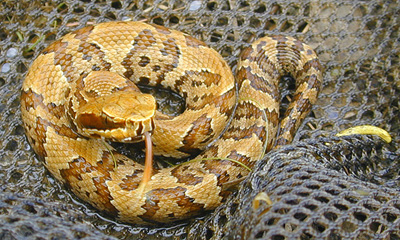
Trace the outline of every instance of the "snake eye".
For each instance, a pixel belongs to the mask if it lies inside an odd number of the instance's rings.
[[[81,128],[92,129],[105,130],[110,129],[108,130],[119,128],[123,128],[125,127],[125,123],[121,122],[117,122],[110,120],[107,116],[94,114],[95,113],[86,113],[82,114],[79,114],[76,121]]]

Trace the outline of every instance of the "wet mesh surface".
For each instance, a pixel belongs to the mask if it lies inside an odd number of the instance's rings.
[[[399,239],[400,219],[400,198],[397,178],[397,187],[392,188],[391,177],[384,171],[379,173],[378,168],[387,169],[396,168],[397,174],[400,164],[399,155],[378,139],[347,137],[343,139],[335,138],[321,138],[317,141],[313,140],[306,140],[267,154],[266,158],[268,162],[260,162],[255,169],[254,173],[243,183],[238,193],[223,206],[219,208],[207,218],[205,223],[195,222],[191,228],[201,232],[201,240],[210,237],[230,239]],[[379,168],[369,159],[374,159],[380,161]],[[383,158],[376,158],[377,154]],[[349,176],[350,173],[357,177]]]
[[[400,1],[290,1],[189,1],[88,1],[25,1],[0,1],[0,196],[0,239],[129,239],[133,238],[244,239],[323,239],[400,239],[400,136],[399,99],[400,89],[399,68],[400,44]],[[91,23],[127,19],[148,21],[181,30],[204,41],[221,53],[234,69],[239,51],[261,36],[281,33],[299,38],[314,47],[325,68],[324,86],[318,102],[296,136],[295,143],[278,151],[267,154],[266,158],[240,187],[237,193],[215,211],[206,216],[183,223],[157,228],[136,227],[115,222],[83,204],[51,177],[34,155],[25,138],[21,124],[19,106],[19,91],[25,74],[31,62],[48,43],[69,32]],[[354,138],[338,139],[324,138],[348,127],[362,124],[371,124],[388,130],[393,138],[392,144],[385,144],[375,138]]]

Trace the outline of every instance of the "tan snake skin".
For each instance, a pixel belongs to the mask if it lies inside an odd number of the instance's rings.
[[[193,37],[164,27],[137,22],[111,22],[86,27],[66,35],[49,46],[39,55],[30,68],[22,87],[21,104],[22,117],[27,137],[34,150],[54,176],[65,184],[80,198],[100,210],[127,222],[141,224],[168,222],[184,219],[215,208],[228,196],[227,186],[239,181],[249,173],[239,162],[250,167],[263,156],[264,152],[280,145],[290,143],[298,127],[316,100],[322,82],[322,70],[315,53],[308,45],[289,37],[278,36],[261,38],[244,50],[239,60],[235,80],[227,64],[218,53]],[[142,133],[151,131],[155,153],[163,156],[184,157],[200,152],[196,159],[173,167],[154,170],[150,181],[139,187],[143,174],[143,166],[115,151],[104,139],[127,142],[142,140]],[[154,110],[156,103],[150,95],[140,95],[134,83],[167,88],[180,94],[186,100],[186,110],[177,117],[166,116]],[[287,74],[296,79],[296,90],[283,120],[279,123],[280,95],[277,82]]]

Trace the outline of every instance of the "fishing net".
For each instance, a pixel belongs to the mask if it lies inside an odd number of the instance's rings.
[[[400,117],[399,111],[400,1],[347,1],[343,0],[303,1],[288,0],[258,1],[246,0],[208,1],[150,0],[127,1],[113,0],[27,1],[6,0],[0,2],[0,123],[0,190],[0,239],[7,239],[185,239],[400,239]],[[33,60],[46,45],[67,33],[90,24],[115,20],[130,20],[151,22],[183,31],[205,42],[219,52],[234,70],[239,52],[257,38],[270,34],[286,34],[302,40],[312,46],[319,56],[325,70],[323,88],[317,103],[298,131],[293,144],[267,154],[250,175],[223,205],[203,216],[167,226],[149,227],[130,226],[100,214],[77,199],[51,176],[36,157],[26,140],[21,123],[19,105],[20,88],[27,70]],[[338,132],[349,127],[363,124],[370,124],[386,129],[394,139],[389,145],[375,137],[332,137]],[[282,105],[289,102],[292,84],[283,84]],[[168,108],[170,99],[161,100],[161,105]]]

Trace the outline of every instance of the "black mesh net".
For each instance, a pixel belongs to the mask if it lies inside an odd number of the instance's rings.
[[[400,239],[400,129],[399,107],[400,1],[346,1],[342,0],[304,1],[287,0],[261,1],[244,0],[210,1],[149,0],[127,1],[114,0],[28,1],[5,0],[0,2],[0,122],[0,165],[0,239],[121,239],[155,238],[222,239]],[[240,50],[259,37],[270,34],[284,34],[296,37],[311,45],[316,51],[325,69],[323,90],[318,101],[298,132],[293,144],[268,154],[247,179],[238,187],[238,191],[216,210],[204,216],[184,222],[160,227],[136,227],[117,222],[98,213],[78,200],[49,174],[37,159],[25,138],[20,118],[19,101],[19,90],[25,74],[32,61],[47,44],[69,32],[89,24],[114,20],[143,20],[180,30],[204,41],[223,55],[234,70]],[[370,124],[386,129],[393,137],[392,143],[386,144],[377,138],[359,137],[336,138],[331,136],[343,129],[360,124]],[[287,102],[289,97],[283,97],[283,103]]]

